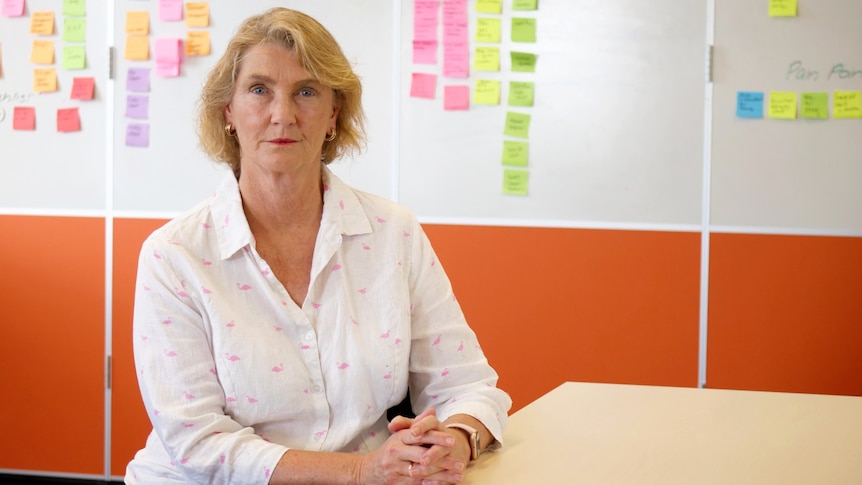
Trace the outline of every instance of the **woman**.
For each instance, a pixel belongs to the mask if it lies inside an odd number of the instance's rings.
[[[452,293],[451,286],[416,218],[402,206],[348,187],[325,167],[329,162],[360,147],[363,134],[360,83],[335,40],[318,22],[299,12],[278,7],[244,22],[206,81],[201,99],[199,128],[203,149],[232,168],[213,197],[153,233],[143,244],[139,261],[134,320],[135,359],[142,396],[154,429],[143,448],[128,465],[126,480],[128,484],[169,483],[399,483],[458,483],[468,462],[484,448],[500,446],[511,399],[496,387],[497,375],[487,362]],[[387,423],[386,410],[406,397],[409,388],[413,409],[423,411],[414,419],[398,417]]]

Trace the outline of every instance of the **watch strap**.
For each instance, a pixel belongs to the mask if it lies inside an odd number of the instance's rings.
[[[476,429],[468,425],[461,423],[452,423],[445,426],[447,428],[454,428],[464,430],[468,435],[468,440],[471,452],[471,461],[477,460],[480,454],[479,432]]]

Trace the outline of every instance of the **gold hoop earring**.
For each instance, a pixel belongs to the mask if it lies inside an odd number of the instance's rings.
[[[325,137],[325,141],[330,142],[336,139],[336,129],[337,128],[333,127],[332,132],[326,135],[328,136]]]
[[[230,136],[235,136],[236,134],[236,130],[233,125],[233,124],[229,122],[225,125],[224,129],[227,135]]]

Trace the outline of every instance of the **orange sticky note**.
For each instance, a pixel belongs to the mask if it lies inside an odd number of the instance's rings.
[[[209,24],[209,2],[186,2],[185,6],[186,10],[185,17],[185,25],[191,27],[207,27]]]
[[[56,68],[44,68],[42,69],[34,69],[34,75],[33,88],[34,92],[52,92],[57,91],[57,83]]]
[[[149,60],[149,37],[145,36],[126,36],[125,59],[130,60]]]
[[[92,100],[94,96],[95,81],[93,77],[75,77],[73,80],[73,84],[71,92],[71,99],[88,100]]]
[[[189,31],[187,34],[187,39],[185,47],[185,52],[187,56],[205,56],[210,54],[210,38],[209,31]]]
[[[35,108],[31,107],[21,107],[15,106],[13,112],[13,130],[26,130],[30,131],[35,130]]]
[[[38,35],[53,35],[54,31],[54,11],[34,11],[31,16],[30,33]]]
[[[54,64],[54,42],[49,40],[34,40],[32,46],[30,63],[34,64]]]
[[[74,108],[63,108],[57,110],[57,132],[69,132],[80,131],[80,120],[77,106]]]
[[[126,14],[126,34],[131,35],[149,35],[149,11],[128,11]]]

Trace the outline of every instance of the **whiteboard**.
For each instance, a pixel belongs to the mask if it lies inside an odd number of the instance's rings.
[[[425,217],[456,221],[464,218],[489,224],[540,221],[540,225],[563,225],[572,221],[683,224],[701,224],[702,208],[707,2],[686,0],[639,1],[635,0],[540,0],[538,11],[511,11],[506,1],[502,12],[501,68],[499,72],[472,72],[469,79],[444,78],[441,66],[412,63],[413,9],[402,10],[402,85],[399,199]],[[519,139],[502,134],[508,110],[530,114],[527,196],[502,194],[502,141]],[[500,106],[471,105],[469,111],[444,111],[442,99],[445,84],[473,85],[477,79],[494,79],[503,83]],[[528,109],[507,106],[509,81],[534,81],[535,105]],[[413,72],[439,75],[435,100],[408,97]],[[512,17],[535,17],[537,27],[535,44],[510,42]],[[511,72],[510,51],[537,53],[536,73]],[[477,17],[495,16],[475,13],[475,2],[468,2],[472,60]]]

